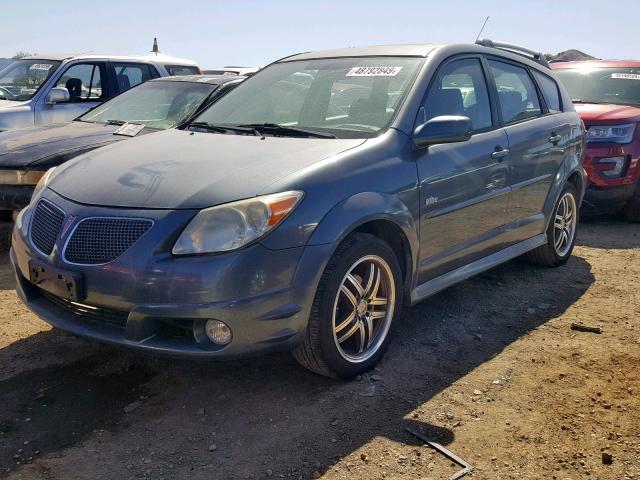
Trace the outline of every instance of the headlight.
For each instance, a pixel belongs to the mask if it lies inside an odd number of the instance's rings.
[[[52,167],[43,174],[37,183],[35,187],[32,195],[32,199],[37,197],[39,193],[46,188],[49,182],[52,173],[56,167]]]
[[[600,158],[594,161],[593,163],[603,167],[600,171],[601,175],[608,178],[616,178],[620,177],[625,173],[627,162],[627,157],[623,156],[618,156],[616,157],[612,157]]]
[[[173,247],[172,254],[179,255],[222,252],[238,249],[262,237],[271,231],[289,215],[303,197],[303,192],[297,191],[291,191],[283,193],[272,194],[212,207],[200,211],[184,230]]]
[[[5,185],[36,185],[46,172],[44,171],[35,171],[13,170],[4,170],[0,172],[0,184]]]
[[[635,130],[636,123],[629,123],[631,124],[592,126],[588,128],[587,135],[587,142],[610,142],[624,144],[632,141]]]

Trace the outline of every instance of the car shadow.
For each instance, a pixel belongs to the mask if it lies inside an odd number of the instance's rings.
[[[73,362],[22,372],[0,383],[0,472],[7,468],[28,468],[23,465],[47,452],[63,455],[62,449],[84,442],[83,456],[101,456],[91,461],[93,471],[78,471],[79,478],[90,473],[102,478],[138,475],[157,477],[171,467],[172,478],[195,478],[194,465],[215,469],[217,478],[259,478],[268,466],[276,474],[309,477],[316,470],[323,472],[350,453],[363,448],[375,437],[384,437],[398,443],[416,445],[423,444],[404,430],[408,425],[446,446],[455,439],[455,419],[442,412],[432,412],[425,403],[524,335],[556,317],[578,300],[595,280],[589,262],[575,255],[563,268],[551,269],[532,266],[518,259],[448,289],[414,307],[406,309],[394,330],[394,337],[386,356],[372,375],[366,374],[356,381],[344,382],[310,374],[297,365],[287,353],[227,363],[198,362],[144,356],[109,347],[87,348]],[[48,341],[58,335],[57,342],[79,342],[59,332],[48,330],[0,349],[0,364],[11,361],[30,344],[46,357]],[[94,453],[87,447],[103,429],[118,439],[118,448],[108,449],[102,444]],[[141,455],[153,455],[154,463],[140,465]],[[208,447],[214,442],[220,454],[213,456]]]
[[[576,243],[579,246],[583,246],[602,249],[631,249],[640,247],[640,223],[625,222],[613,216],[598,216],[594,217],[581,218],[579,227],[580,231]]]

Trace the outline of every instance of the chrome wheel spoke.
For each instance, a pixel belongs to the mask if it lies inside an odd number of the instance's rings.
[[[366,334],[365,331],[365,327],[362,321],[361,320],[358,324],[360,336],[359,348],[358,353],[362,353],[365,347],[365,338]]]
[[[337,326],[335,328],[335,332],[337,333],[341,331],[354,322],[355,318],[356,318],[356,314],[355,310],[349,314],[346,319]]]
[[[387,312],[385,311],[381,311],[379,312],[370,312],[369,314],[371,319],[385,318]]]
[[[357,308],[358,302],[356,298],[350,290],[344,285],[342,285],[340,290],[347,299],[352,305],[355,310],[356,306]]]
[[[367,278],[367,283],[364,289],[364,297],[367,298],[371,295],[370,294],[371,290],[374,284],[374,280],[377,274],[378,269],[376,268],[375,264],[372,263],[370,266],[368,280]]]
[[[373,340],[374,336],[374,329],[373,322],[370,316],[368,316],[364,319],[366,320],[367,334],[367,346],[368,348],[371,344]]]
[[[356,290],[359,298],[363,297],[365,291],[364,288],[355,276],[354,277],[351,273],[349,274],[348,274],[346,278]]]
[[[383,306],[387,305],[388,301],[386,298],[376,297],[377,298],[373,298],[369,301],[369,305],[372,306]]]
[[[338,337],[338,343],[342,343],[350,338],[359,330],[361,326],[361,322],[357,321],[358,322],[353,323],[352,327],[345,333],[340,337]]]

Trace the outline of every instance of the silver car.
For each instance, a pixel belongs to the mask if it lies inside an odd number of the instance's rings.
[[[108,99],[136,85],[153,78],[175,75],[200,74],[201,70],[194,61],[159,55],[128,56],[83,55],[50,55],[24,58],[15,61],[0,71],[0,131],[47,124],[68,122]]]

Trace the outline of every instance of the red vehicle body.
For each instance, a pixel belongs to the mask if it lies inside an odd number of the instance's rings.
[[[587,130],[587,146],[584,159],[584,167],[588,175],[589,184],[583,205],[583,212],[588,214],[620,212],[627,220],[640,222],[640,61],[577,61],[552,63],[552,67],[568,91]]]

